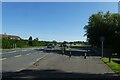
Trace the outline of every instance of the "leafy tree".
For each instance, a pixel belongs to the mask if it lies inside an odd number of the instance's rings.
[[[24,40],[24,39],[17,40],[11,39],[7,37],[2,37],[2,39],[0,36],[0,40],[1,39],[3,40],[0,42],[1,47],[4,49],[9,49],[14,47],[15,45],[13,44],[16,44],[16,47],[22,48],[31,46],[36,47],[42,46],[46,46],[51,43],[53,43],[57,44],[57,42],[55,41],[49,42],[51,41],[39,41],[38,37],[37,39],[36,37],[33,41],[32,38],[32,36],[30,36],[28,40]]]
[[[120,14],[111,14],[109,11],[105,14],[104,14],[101,12],[99,12],[96,14],[91,15],[89,19],[88,25],[87,25],[83,28],[86,30],[86,34],[85,34],[87,37],[88,42],[93,46],[101,47],[99,46],[101,46],[100,37],[103,36],[105,37],[104,46],[104,47],[112,49],[114,53],[115,52],[120,53],[119,47],[120,47],[118,44],[120,44],[120,27],[118,23],[120,22]]]
[[[38,40],[38,38],[35,38],[33,42],[33,46],[40,46],[40,44]]]
[[[56,45],[57,43],[57,41],[53,40],[52,43]]]
[[[25,40],[21,39],[22,40],[17,40],[16,43],[17,47],[21,48],[25,47],[28,47],[28,43],[27,45],[28,41],[29,40]]]
[[[30,40],[28,42],[29,46],[33,46],[32,36],[30,36],[28,40]]]
[[[13,47],[12,42],[12,40],[8,38],[3,38],[2,41],[2,48],[5,49],[9,49]]]
[[[39,41],[38,37],[33,40]]]

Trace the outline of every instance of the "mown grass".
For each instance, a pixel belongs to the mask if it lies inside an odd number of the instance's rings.
[[[111,62],[109,62],[109,58],[103,57],[105,58],[101,58],[101,60],[109,66],[114,72],[120,76],[120,64],[117,63],[111,60]]]

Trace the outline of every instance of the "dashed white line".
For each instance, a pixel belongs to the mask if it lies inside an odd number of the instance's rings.
[[[25,55],[30,55],[32,53],[29,53]]]
[[[23,55],[16,55],[18,56],[13,56],[15,57],[19,57]]]
[[[4,58],[0,59],[0,60],[4,60],[8,58]]]
[[[13,53],[11,52],[6,52],[9,53]]]
[[[28,51],[26,50],[21,50],[24,51]]]
[[[14,51],[10,52],[8,52],[6,53],[11,53],[16,52],[18,51]]]
[[[17,51],[13,51],[11,52],[15,52]]]

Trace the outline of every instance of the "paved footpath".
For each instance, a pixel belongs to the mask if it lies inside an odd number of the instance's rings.
[[[28,69],[20,71],[21,72],[16,72],[19,74],[15,74],[11,73],[12,76],[17,77],[24,77],[22,78],[30,77],[28,78],[33,77],[31,78],[36,77],[43,77],[41,78],[48,77],[58,77],[65,78],[63,77],[72,78],[79,78],[77,77],[82,78],[87,77],[89,78],[94,77],[92,78],[98,77],[96,78],[103,77],[111,77],[116,76],[114,72],[105,64],[101,61],[99,57],[92,57],[90,56],[86,58],[88,59],[84,59],[84,57],[82,56],[72,56],[70,59],[69,56],[59,54],[55,54],[51,53],[49,54],[44,58],[33,65],[29,67],[28,68]]]
[[[52,70],[50,71],[55,70],[57,70],[62,71],[68,73],[74,74],[74,73],[78,75],[80,78],[79,74],[82,74],[81,78],[82,77],[86,77],[86,73],[88,77],[104,77],[108,76],[106,77],[111,76],[109,77],[114,76],[115,76],[115,73],[105,64],[100,59],[100,57],[94,57],[90,56],[86,58],[88,59],[84,59],[84,57],[82,56],[72,56],[70,59],[69,56],[57,54],[52,54],[52,53],[50,54],[46,57],[35,64],[33,66],[29,67],[29,69],[42,70],[44,71],[49,70],[47,71]],[[77,77],[76,75],[75,77]]]

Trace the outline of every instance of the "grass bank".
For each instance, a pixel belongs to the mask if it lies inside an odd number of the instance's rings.
[[[112,61],[114,58],[111,60],[110,64],[109,62],[109,58],[104,57],[100,59],[111,68],[114,72],[120,76],[120,64],[116,63],[117,62]]]

